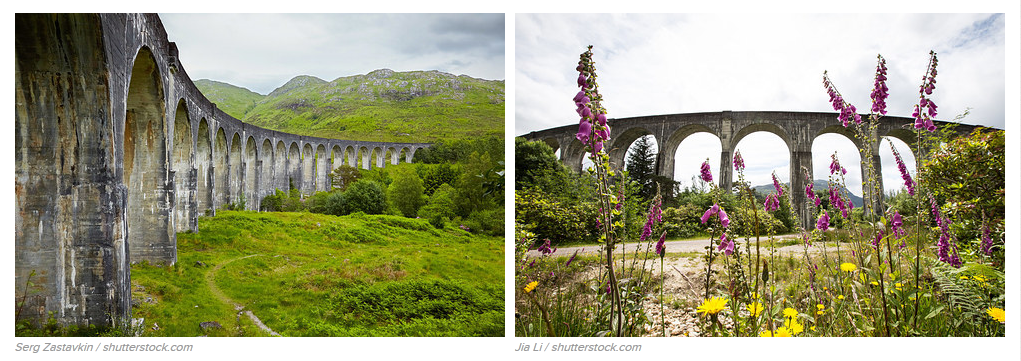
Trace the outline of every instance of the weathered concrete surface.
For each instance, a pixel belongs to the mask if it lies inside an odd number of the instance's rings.
[[[199,92],[178,60],[178,52],[155,14],[15,14],[16,75],[15,164],[16,240],[15,284],[17,302],[26,301],[17,317],[41,321],[52,315],[62,324],[123,325],[130,315],[130,263],[143,261],[172,264],[176,261],[176,231],[197,230],[197,218],[245,197],[247,209],[259,210],[259,200],[277,188],[286,189],[291,180],[305,193],[330,189],[328,173],[342,164],[366,168],[400,161],[394,154],[405,154],[409,163],[415,151],[430,144],[349,141],[296,135],[254,127],[225,114]]]
[[[722,143],[721,162],[719,169],[719,187],[731,190],[733,179],[732,161],[734,150],[741,139],[752,133],[762,131],[773,133],[782,139],[790,152],[790,178],[794,205],[803,226],[809,227],[815,219],[804,205],[807,197],[804,192],[805,180],[803,169],[813,175],[812,143],[820,134],[835,133],[845,136],[861,149],[863,145],[856,138],[852,129],[843,127],[837,120],[837,113],[762,111],[737,112],[725,111],[721,112],[676,114],[613,119],[609,120],[614,136],[606,146],[612,166],[622,167],[627,149],[638,137],[652,134],[660,150],[657,157],[656,174],[673,179],[675,153],[682,141],[694,133],[705,132],[717,136]],[[577,126],[573,124],[529,133],[521,136],[532,141],[544,141],[555,150],[560,149],[560,160],[575,171],[580,171],[585,153],[584,145],[576,139]],[[871,159],[880,178],[882,173],[878,155],[879,140],[887,136],[899,139],[909,144],[914,144],[913,118],[895,117],[883,117],[876,129],[875,156]],[[959,124],[956,129],[961,134],[970,133],[976,126]],[[939,127],[950,123],[935,121]],[[861,167],[864,175],[866,165],[863,160]],[[883,192],[880,180],[878,194]]]

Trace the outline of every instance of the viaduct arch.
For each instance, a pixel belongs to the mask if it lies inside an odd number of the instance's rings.
[[[16,298],[26,300],[19,317],[43,321],[52,314],[62,324],[123,326],[130,318],[130,263],[142,261],[176,263],[176,231],[197,230],[197,218],[246,197],[246,209],[259,210],[259,200],[279,188],[286,189],[291,180],[305,194],[330,188],[329,172],[341,165],[377,167],[411,161],[416,150],[430,146],[426,143],[369,142],[302,136],[256,127],[229,116],[201,95],[178,60],[177,46],[169,41],[160,19],[155,14],[16,14],[15,218],[16,248]],[[383,159],[388,148],[407,157]],[[354,156],[357,149],[367,150],[360,160]]]
[[[845,136],[861,150],[862,145],[851,129],[845,128],[836,121],[837,113],[767,111],[717,112],[674,114],[611,119],[610,123],[615,135],[606,146],[612,167],[622,167],[627,149],[638,137],[652,134],[660,150],[657,156],[656,171],[658,175],[673,179],[675,153],[682,141],[693,133],[704,132],[717,136],[722,144],[721,163],[718,167],[718,181],[721,188],[732,189],[733,176],[732,160],[735,148],[742,138],[754,132],[765,131],[776,135],[786,144],[790,154],[790,178],[795,211],[804,226],[809,227],[813,218],[803,206],[807,197],[803,191],[805,184],[802,168],[813,174],[812,141],[820,135],[834,133]],[[569,125],[529,133],[521,136],[530,141],[542,141],[550,145],[554,150],[560,150],[560,160],[575,172],[580,172],[585,153],[584,145],[576,139],[577,125]],[[874,147],[877,151],[872,160],[878,175],[882,175],[881,163],[878,150],[882,137],[892,137],[914,145],[913,118],[883,116],[877,127]],[[977,126],[936,121],[937,126],[956,124],[958,134],[971,133]],[[864,175],[866,163],[864,159],[860,165]],[[880,195],[884,191],[880,180]]]

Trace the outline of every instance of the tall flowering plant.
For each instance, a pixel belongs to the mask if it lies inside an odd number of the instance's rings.
[[[573,98],[579,118],[579,124],[576,138],[583,143],[593,166],[591,170],[595,174],[599,209],[597,223],[605,258],[603,265],[605,278],[605,292],[609,299],[609,322],[610,330],[601,334],[621,336],[630,332],[635,326],[628,323],[644,318],[644,314],[635,316],[635,312],[643,313],[639,299],[636,312],[633,300],[625,300],[622,289],[622,280],[618,278],[618,270],[615,269],[614,252],[618,242],[625,238],[626,229],[619,220],[622,215],[621,206],[623,201],[618,195],[624,194],[617,190],[611,179],[616,174],[611,168],[605,144],[610,140],[611,128],[607,121],[607,110],[601,105],[602,96],[599,92],[595,64],[593,60],[592,45],[581,56],[576,68],[578,72],[577,85],[580,89]],[[657,195],[649,209],[646,221],[638,239],[650,242],[647,252],[651,250],[651,241],[655,224],[662,221],[660,199]],[[665,232],[657,241],[655,253],[662,259],[665,254]],[[641,283],[645,276],[645,266],[641,266],[637,277],[624,277],[625,279],[637,278]],[[631,272],[637,268],[632,262]],[[626,266],[622,256],[621,267]],[[628,291],[629,295],[638,293]]]

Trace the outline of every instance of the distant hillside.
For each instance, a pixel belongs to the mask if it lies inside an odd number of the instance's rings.
[[[240,119],[242,118],[238,115],[243,115],[254,107],[256,103],[265,96],[254,92],[248,89],[217,81],[206,79],[200,79],[193,82],[199,90],[209,100],[226,113]]]
[[[329,82],[312,76],[298,76],[264,96],[227,84],[214,82],[199,88],[212,101],[229,114],[249,124],[296,134],[333,138],[379,141],[414,142],[433,142],[438,140],[490,136],[502,137],[504,129],[504,82],[479,79],[434,71],[395,72],[388,69],[380,69],[367,74],[339,78]]]
[[[864,203],[863,198],[849,191],[845,188],[842,188],[843,193],[847,195],[855,207],[862,207]],[[763,194],[767,194],[775,192],[773,184],[769,184],[765,185],[760,185],[752,188],[757,192]],[[813,183],[813,189],[817,191],[825,191],[828,186],[828,182],[825,180],[816,179]],[[788,185],[786,182],[784,185]]]

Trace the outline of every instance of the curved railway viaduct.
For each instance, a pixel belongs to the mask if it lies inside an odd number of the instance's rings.
[[[15,284],[19,318],[40,321],[52,316],[62,324],[123,326],[130,316],[130,263],[142,261],[172,264],[176,261],[176,231],[197,230],[197,217],[246,198],[246,209],[258,210],[260,199],[278,189],[287,189],[291,182],[305,194],[330,189],[329,172],[343,164],[368,168],[411,161],[415,151],[430,144],[350,141],[288,134],[246,124],[224,113],[199,92],[178,60],[178,53],[157,15],[121,14],[16,14],[15,224],[16,240]]]
[[[755,132],[764,131],[777,135],[786,145],[790,153],[790,180],[795,211],[804,226],[809,227],[815,219],[803,205],[807,198],[804,192],[805,180],[802,168],[813,174],[812,143],[818,136],[830,133],[842,134],[861,150],[863,144],[855,137],[853,129],[843,127],[837,119],[836,113],[767,111],[717,112],[677,114],[611,119],[610,123],[614,134],[609,143],[605,145],[612,165],[616,168],[623,166],[627,148],[639,137],[652,135],[660,151],[657,156],[656,174],[673,179],[675,153],[682,141],[690,135],[701,132],[712,134],[720,139],[722,148],[719,170],[719,186],[724,189],[731,189],[733,180],[733,168],[731,163],[736,146],[746,136]],[[544,141],[555,150],[560,149],[560,160],[576,172],[581,172],[583,159],[586,153],[583,144],[574,137],[579,126],[569,125],[529,133],[521,136],[530,141]],[[914,118],[884,116],[876,127],[876,143],[873,148],[877,150],[872,160],[880,177],[882,172],[878,151],[882,137],[898,138],[908,144],[915,144]],[[940,126],[955,124],[958,134],[968,134],[978,126],[937,121],[933,122]],[[863,160],[861,168],[864,175],[866,165]],[[880,195],[884,191],[880,180]]]

